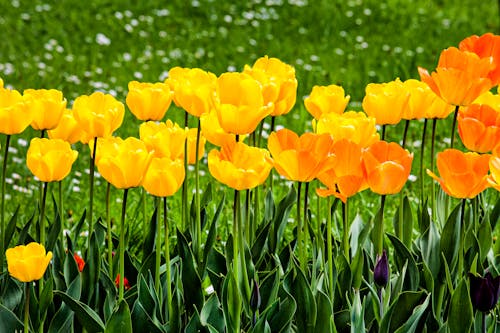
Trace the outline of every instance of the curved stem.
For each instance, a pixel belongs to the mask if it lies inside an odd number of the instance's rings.
[[[24,333],[29,333],[29,313],[30,293],[30,283],[32,282],[25,282],[25,292],[26,294],[24,312]]]
[[[202,259],[201,242],[202,244],[201,218],[200,205],[200,195],[199,191],[200,187],[199,180],[199,149],[201,126],[201,122],[198,117],[198,123],[196,136],[195,159],[195,197],[196,219],[196,238],[195,236],[196,242],[196,255],[199,263]]]
[[[169,226],[167,216],[167,199],[165,196],[163,199],[163,218],[164,222],[165,242],[165,247],[164,251],[166,270],[166,276],[167,298],[167,306],[168,314],[167,318],[172,318],[172,299],[171,282],[170,259],[170,255],[169,232]]]
[[[112,281],[114,280],[113,267],[113,249],[111,225],[110,212],[110,191],[111,185],[108,181],[107,183],[106,194],[106,204],[105,202],[106,208],[105,207],[106,211],[107,233],[107,242],[108,250],[107,252],[109,268],[109,275]]]
[[[92,155],[90,161],[90,193],[89,214],[89,218],[88,222],[89,226],[88,241],[88,245],[87,249],[90,249],[91,245],[90,243],[92,234],[93,232],[93,198],[94,182],[95,160],[96,155],[97,145],[98,138],[96,136],[94,139],[93,146],[93,150]]]
[[[455,108],[453,119],[452,127],[451,131],[450,140],[450,148],[452,148],[454,147],[454,143],[456,126],[457,118],[459,110],[459,106],[457,105]]]
[[[128,190],[130,189],[126,188],[124,191],[122,205],[122,212],[120,226],[120,232],[119,255],[119,272],[120,276],[119,281],[119,296],[118,305],[124,298],[124,266],[125,234],[125,227],[126,209]]]
[[[157,294],[159,293],[160,279],[161,252],[161,226],[159,217],[161,209],[161,197],[155,197],[155,220],[154,222],[156,226],[156,230],[155,251],[155,290]]]
[[[5,197],[6,175],[8,157],[8,153],[11,135],[6,135],[6,142],[4,148],[4,152],[2,169],[1,192],[1,197],[0,228],[0,272],[3,272],[4,265],[4,261],[5,249],[8,244],[6,244],[5,233]]]

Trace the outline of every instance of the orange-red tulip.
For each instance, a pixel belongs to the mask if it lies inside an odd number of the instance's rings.
[[[333,195],[339,198],[345,203],[348,198],[365,189],[367,186],[362,166],[362,146],[346,139],[343,139],[334,143],[332,147],[332,152],[334,155],[334,163],[332,168],[319,175],[318,178],[328,189],[317,189],[317,194],[323,197]]]
[[[431,89],[446,102],[453,105],[467,106],[473,102],[476,98],[490,89],[494,85],[489,76],[489,72],[496,67],[489,58],[480,59],[474,52],[462,51],[454,47],[450,47],[441,53],[436,71],[430,74],[427,70],[419,67],[418,70],[422,81],[428,84]]]
[[[309,96],[304,99],[304,104],[308,112],[317,120],[321,118],[323,114],[327,114],[332,113],[339,114],[343,113],[350,99],[349,95],[345,96],[344,90],[341,86],[333,85],[327,86],[314,86]]]
[[[378,141],[363,151],[363,165],[368,185],[373,192],[384,195],[387,194],[394,194],[400,192],[409,177],[411,169],[413,157],[412,153],[393,142],[389,143],[385,141]]]
[[[500,141],[500,113],[487,105],[470,104],[472,105],[460,109],[458,116],[458,129],[460,137],[465,147],[473,151],[484,153],[491,151]]]
[[[267,178],[272,168],[272,161],[267,150],[260,148],[248,146],[242,142],[234,142],[223,146],[220,151],[215,149],[211,150],[208,156],[208,164],[209,170],[213,177],[222,183],[236,190],[242,190],[251,189],[263,183]]]
[[[447,149],[437,154],[437,166],[440,177],[439,177],[429,170],[426,172],[434,179],[439,182],[444,192],[453,197],[462,199],[467,198],[472,199],[489,186],[487,181],[490,157],[492,156],[485,154],[481,155],[474,152],[470,152],[464,153],[456,149]]]
[[[295,69],[289,65],[276,58],[271,58],[265,56],[256,60],[253,66],[245,66],[244,72],[250,75],[262,84],[262,92],[264,100],[264,105],[270,105],[271,111],[270,116],[278,116],[286,114],[291,110],[295,103],[298,83],[295,74]]]
[[[474,35],[467,38],[460,42],[459,49],[465,51],[473,52],[481,58],[487,58],[491,57],[495,65],[495,69],[491,70],[488,76],[494,85],[497,85],[500,81],[500,36],[490,33],[486,33],[481,36]]]
[[[320,174],[333,166],[334,161],[331,152],[333,141],[331,135],[327,134],[322,134],[306,133],[299,137],[296,133],[287,129],[282,129],[278,131],[270,134],[268,141],[268,148],[274,160],[274,166],[278,173],[289,180],[304,182],[308,182],[314,179]]]

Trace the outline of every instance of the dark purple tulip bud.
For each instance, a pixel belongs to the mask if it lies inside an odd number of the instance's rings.
[[[250,301],[250,307],[254,312],[258,310],[260,308],[261,304],[261,297],[258,285],[256,280],[254,278],[253,280],[253,284],[251,296]]]
[[[487,312],[495,308],[499,298],[500,294],[500,276],[493,278],[490,272],[487,272],[484,277],[478,277],[471,274],[469,275],[470,279],[470,295],[472,304],[474,307],[476,309],[483,312]]]
[[[384,249],[382,256],[377,256],[377,260],[374,269],[374,280],[376,284],[380,287],[384,287],[387,285],[389,278],[389,266],[386,252]]]

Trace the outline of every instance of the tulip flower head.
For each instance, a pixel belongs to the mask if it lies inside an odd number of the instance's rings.
[[[189,164],[196,164],[196,146],[197,128],[186,128],[187,151],[187,157],[188,155],[187,162]],[[205,146],[206,140],[201,131],[200,134],[198,149],[198,160],[202,160],[205,150]],[[182,159],[184,156],[184,151],[182,151]]]
[[[27,154],[27,165],[30,170],[40,181],[47,182],[59,181],[65,178],[71,170],[72,165],[78,156],[78,151],[72,150],[69,143],[60,139],[32,138]]]
[[[500,113],[487,105],[470,104],[472,105],[460,109],[458,115],[458,129],[460,137],[465,147],[475,152],[484,153],[490,152],[500,141]]]
[[[99,173],[110,183],[118,189],[126,189],[140,186],[143,178],[148,168],[152,158],[152,154],[147,149],[146,144],[137,138],[130,137],[118,143],[113,149],[101,149],[99,159],[96,159],[96,163]],[[101,141],[107,140],[106,138]]]
[[[74,116],[79,125],[86,134],[86,138],[98,138],[110,136],[113,132],[121,126],[124,115],[124,105],[115,99],[112,95],[99,92],[95,92],[89,96],[83,95],[76,98],[73,105]]]
[[[393,142],[389,143],[385,141],[378,141],[363,151],[363,166],[369,188],[374,192],[382,195],[389,194],[394,194],[400,192],[407,180],[410,174],[413,157],[412,153]]]
[[[454,107],[444,101],[432,91],[428,85],[421,81],[411,79],[403,82],[405,88],[409,94],[408,106],[403,113],[402,118],[406,120],[428,118],[426,119],[441,118],[445,118],[454,111]]]
[[[493,92],[488,91],[487,92],[479,96],[473,103],[474,104],[480,104],[484,105],[485,104],[491,107],[496,110],[500,110],[500,95],[496,94],[491,93]]]
[[[428,84],[431,89],[447,103],[453,105],[466,106],[470,104],[479,96],[489,90],[493,87],[493,83],[489,77],[490,72],[496,67],[489,57],[481,59],[477,54],[466,51],[462,51],[454,47],[450,47],[441,53],[436,71],[430,74],[427,70],[419,67],[418,70],[422,81]]]
[[[270,116],[278,116],[286,114],[291,110],[295,103],[298,82],[295,76],[295,69],[289,65],[276,58],[271,58],[265,56],[258,59],[252,67],[245,65],[244,73],[248,74],[261,83],[262,87],[262,92],[264,100],[264,105],[270,105],[271,111]]]
[[[123,282],[125,291],[126,290],[130,289],[130,284],[127,278],[125,277],[123,278],[124,284]],[[115,279],[115,284],[117,288],[119,288],[120,280],[120,274],[117,274],[116,278]]]
[[[248,74],[232,72],[222,74],[217,80],[216,86],[215,107],[218,117],[219,123],[225,132],[240,135],[252,133],[256,128],[262,119],[269,115],[272,110],[270,106],[264,104],[264,99],[262,93],[262,85],[256,80]]]
[[[208,155],[208,167],[212,176],[220,182],[234,189],[239,190],[251,189],[265,182],[272,168],[272,162],[269,152],[264,149],[249,146],[241,142],[233,142],[223,146],[220,151],[213,148]]]
[[[57,126],[53,129],[47,131],[49,138],[54,139],[61,139],[71,144],[81,141],[82,142],[88,142],[88,137],[87,139],[86,134],[80,127],[74,116],[73,110],[67,108],[63,113],[61,118]]]
[[[320,119],[322,115],[331,113],[338,114],[342,114],[344,111],[350,99],[349,95],[345,96],[344,90],[341,86],[335,85],[330,85],[328,86],[314,86],[309,96],[304,99],[304,104],[307,110],[316,120]]]
[[[403,84],[398,78],[396,80],[386,83],[377,84],[373,83],[368,84],[365,90],[366,93],[362,103],[362,106],[367,115],[375,118],[377,124],[381,125],[390,124],[396,124],[400,122],[408,106],[408,101],[410,96],[407,90]]]
[[[172,160],[166,157],[162,158],[153,158],[147,170],[143,180],[142,185],[147,192],[158,197],[164,197],[171,196],[177,192],[180,187],[181,187],[185,177],[185,171],[183,161],[180,159]]]
[[[30,124],[33,118],[33,114],[32,109],[28,107],[22,95],[18,91],[2,88],[0,88],[0,133],[10,135],[22,133]]]
[[[61,91],[53,89],[48,90],[44,89],[35,90],[33,89],[28,89],[24,91],[23,96],[27,105],[32,111],[33,119],[30,125],[36,130],[45,130],[54,129],[58,124],[66,107],[67,102]]]
[[[129,91],[126,98],[126,104],[137,119],[144,121],[154,120],[158,121],[162,119],[167,111],[171,103],[173,94],[168,84],[164,83],[143,83],[135,81],[131,81],[128,85]]]
[[[46,252],[45,247],[39,243],[33,242],[26,245],[21,245],[7,249],[6,254],[9,274],[13,277],[22,282],[30,282],[40,280],[43,276],[52,258],[52,252]]]
[[[75,262],[77,265],[79,271],[82,272],[84,268],[85,264],[85,262],[81,256],[76,253],[73,254]]]
[[[469,275],[470,281],[470,295],[472,304],[475,309],[484,312],[488,312],[494,309],[497,305],[500,294],[500,276],[493,278],[491,273],[487,272],[484,277],[478,276],[471,274]]]
[[[453,197],[461,199],[467,198],[471,199],[475,197],[489,186],[487,181],[488,175],[490,156],[485,154],[481,155],[474,152],[470,152],[464,153],[456,149],[448,149],[437,154],[437,166],[440,176],[440,178],[428,169],[426,173],[439,182],[444,192]]]
[[[500,36],[490,33],[486,33],[481,36],[474,35],[467,38],[460,42],[459,46],[459,50],[472,52],[478,55],[480,59],[491,58],[496,67],[489,72],[488,76],[494,85],[500,84]]]
[[[203,137],[212,144],[220,147],[231,142],[236,142],[236,135],[225,132],[220,125],[217,114],[217,113],[214,109],[209,112],[204,114],[200,117],[201,127]],[[240,136],[238,140],[243,141],[243,136]]]
[[[374,281],[378,287],[385,287],[387,284],[389,280],[389,265],[387,255],[385,250],[383,250],[383,252],[381,256],[377,255],[377,260],[374,269],[373,273],[374,275]]]
[[[335,164],[331,150],[333,143],[332,136],[326,133],[322,134],[306,133],[299,137],[296,133],[287,129],[282,129],[270,134],[268,141],[268,148],[274,160],[274,166],[278,173],[289,180],[304,182],[308,182],[314,179],[320,174],[329,169]]]

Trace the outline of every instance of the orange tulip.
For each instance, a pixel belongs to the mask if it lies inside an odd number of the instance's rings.
[[[209,112],[213,107],[213,97],[215,89],[216,76],[212,73],[196,68],[191,69],[178,67],[174,67],[169,72],[169,78],[164,81],[171,86],[174,93],[173,98],[176,105],[184,109],[185,111],[194,116],[199,117],[204,113]]]
[[[472,199],[489,186],[487,181],[490,157],[492,156],[485,154],[481,155],[474,152],[470,152],[464,153],[456,149],[448,149],[437,154],[437,167],[439,171],[440,178],[431,171],[427,169],[427,174],[440,183],[441,187],[445,193],[453,197],[462,199],[467,198]]]
[[[408,106],[409,93],[400,80],[396,78],[396,80],[386,83],[377,84],[373,83],[368,84],[365,90],[366,93],[362,103],[363,110],[367,113],[367,115],[375,118],[377,124],[381,125],[390,124],[396,124],[400,122],[404,113]]]
[[[472,52],[476,54],[481,58],[487,58],[491,57],[496,66],[488,75],[494,86],[500,83],[500,36],[490,33],[486,33],[481,36],[474,35],[467,38],[460,42],[459,46],[459,50]]]
[[[377,133],[376,122],[375,118],[366,116],[366,113],[360,112],[349,111],[341,114],[331,113],[323,114],[317,122],[313,119],[313,127],[317,134],[330,133],[334,141],[338,141],[345,139],[355,142],[363,147],[367,147],[380,140],[379,134]]]
[[[304,104],[308,112],[316,119],[320,119],[322,115],[332,113],[339,114],[343,113],[350,99],[349,95],[345,96],[344,90],[341,86],[333,85],[327,86],[314,86],[309,96],[304,99]]]
[[[262,93],[262,88],[260,83],[248,74],[232,72],[234,73],[224,73],[217,79],[215,103],[215,108],[217,112],[219,123],[225,132],[239,135],[252,133],[263,118],[271,113],[271,108],[264,105],[264,101]]]
[[[317,194],[323,197],[333,195],[339,198],[345,203],[348,198],[365,189],[367,186],[362,166],[362,146],[346,139],[343,139],[334,143],[332,147],[332,152],[334,155],[334,164],[332,168],[320,174],[318,178],[328,189],[317,189]]]
[[[73,111],[67,108],[63,113],[63,114],[57,126],[53,129],[47,131],[49,138],[54,139],[61,139],[70,143],[73,144],[80,141],[83,142],[88,142],[88,138],[86,138],[86,134],[81,128],[74,117]]]
[[[143,83],[135,81],[131,81],[128,85],[129,91],[126,98],[126,104],[137,119],[144,121],[153,120],[161,120],[167,111],[171,103],[173,94],[170,89],[170,85],[163,83]]]
[[[88,139],[97,137],[99,138],[109,136],[122,124],[124,113],[124,105],[115,99],[112,95],[99,92],[95,92],[89,96],[83,95],[76,98],[73,105],[74,116],[82,130],[88,135],[84,136]]]
[[[36,90],[32,89],[26,89],[23,94],[26,103],[31,110],[32,108],[33,119],[30,125],[36,130],[47,130],[54,129],[58,124],[66,107],[66,99],[64,99],[61,91],[53,89],[48,90],[44,89],[40,89]]]
[[[146,145],[149,151],[153,152],[155,157],[167,157],[173,160],[178,159],[182,159],[184,155],[184,145],[186,138],[187,132],[177,124],[172,122],[171,120],[167,120],[165,123],[147,122],[140,125],[140,138]]]
[[[460,137],[465,147],[473,151],[484,153],[491,151],[500,141],[500,113],[487,105],[470,104],[472,105],[460,109],[458,116],[458,129]]]
[[[0,133],[10,135],[22,133],[30,124],[33,118],[32,111],[26,104],[22,96],[18,91],[2,88],[0,88]]]
[[[222,183],[236,190],[242,190],[251,189],[265,182],[272,168],[272,161],[268,151],[264,149],[255,147],[251,147],[241,142],[234,142],[223,146],[220,151],[215,149],[211,150],[208,156],[208,168],[213,177]]]
[[[436,71],[429,74],[427,70],[419,67],[418,70],[422,81],[428,84],[431,89],[446,102],[453,105],[467,106],[473,102],[476,98],[490,89],[494,85],[489,77],[489,73],[496,66],[487,58],[480,59],[474,52],[462,51],[454,47],[450,47],[441,53]]]
[[[163,158],[153,158],[150,164],[142,182],[142,185],[147,192],[155,196],[162,197],[171,196],[176,193],[183,183],[185,177],[185,173],[183,161],[179,159],[173,160],[165,157]]]
[[[425,118],[427,119],[440,118],[446,118],[450,113],[454,111],[454,107],[444,101],[432,91],[428,85],[421,81],[412,79],[402,82],[409,95],[408,106],[401,117],[408,120]]]
[[[363,151],[363,166],[368,185],[373,192],[384,195],[387,194],[394,194],[400,192],[407,180],[410,174],[413,158],[413,154],[395,143],[389,143],[385,141],[378,141]]]
[[[282,129],[278,131],[270,134],[268,141],[268,148],[274,160],[274,166],[278,173],[289,180],[304,182],[308,182],[314,179],[320,174],[333,166],[334,160],[330,152],[333,142],[332,137],[328,134],[320,134],[306,133],[299,137],[296,133],[287,129]]]
[[[262,84],[262,92],[264,100],[264,105],[271,105],[271,116],[279,116],[288,113],[294,105],[296,100],[297,85],[298,85],[295,75],[295,69],[289,65],[276,58],[271,58],[265,56],[258,59],[252,67],[246,65],[244,71]]]

